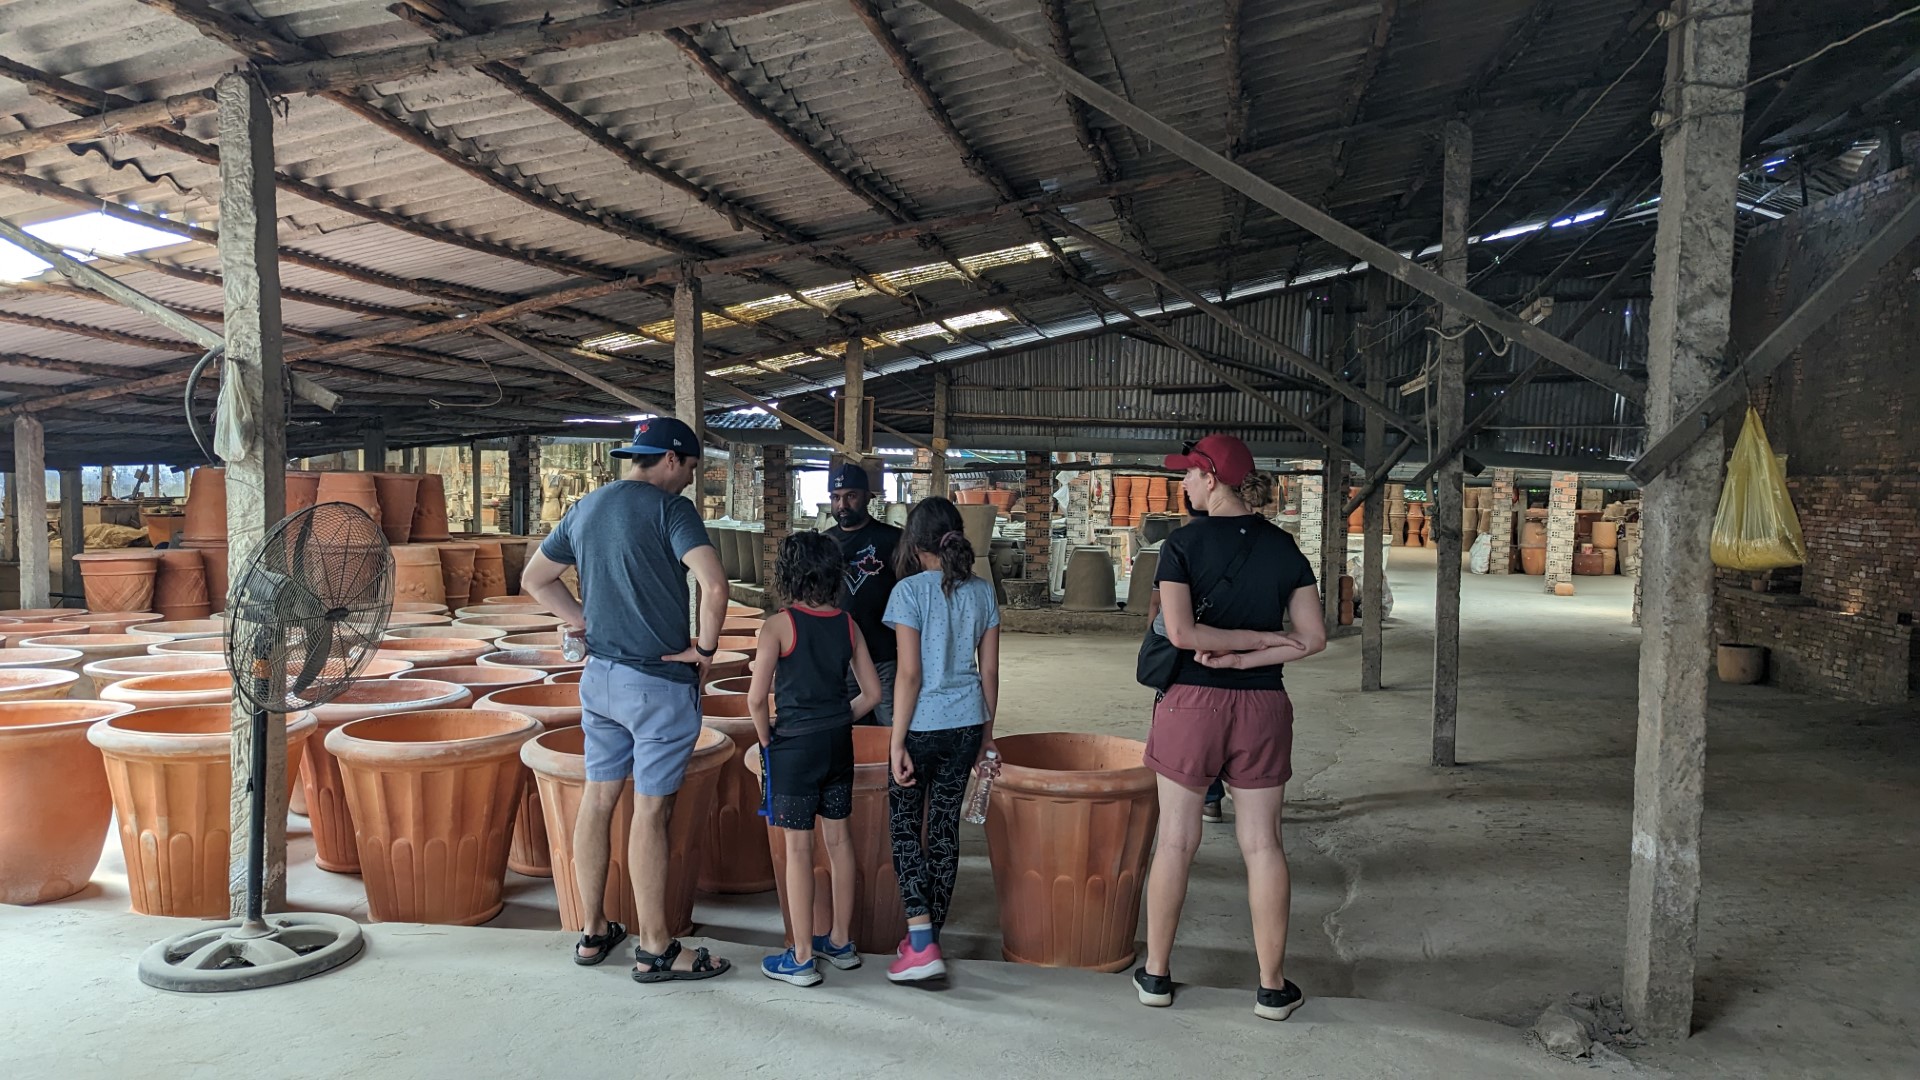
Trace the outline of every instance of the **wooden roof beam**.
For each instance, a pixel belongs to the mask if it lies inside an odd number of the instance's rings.
[[[1241,49],[1243,0],[1224,0],[1222,47],[1226,105],[1226,136],[1222,154],[1230,161],[1237,160],[1246,147],[1250,108],[1249,96],[1244,84]],[[1231,188],[1225,188],[1223,195],[1223,211],[1225,218],[1219,241],[1221,252],[1216,268],[1216,292],[1223,299],[1229,295],[1233,284],[1235,253],[1243,237],[1249,209],[1247,198]]]
[[[1340,115],[1340,124],[1344,129],[1363,118],[1367,98],[1382,65],[1398,14],[1399,0],[1380,0],[1380,9],[1365,51],[1347,91]],[[1350,163],[1348,137],[1336,139],[1330,158],[1330,178],[1318,201],[1321,206],[1326,206],[1344,179]]]
[[[1066,101],[1076,138],[1103,184],[1113,184],[1121,179],[1118,160],[1105,133],[1093,127],[1086,104],[1069,93]],[[1048,26],[1052,48],[1061,63],[1078,73],[1065,0],[1041,0],[1041,10]],[[1135,248],[1152,260],[1155,252],[1135,218],[1131,199],[1125,195],[1114,195],[1109,201],[1116,218]]]

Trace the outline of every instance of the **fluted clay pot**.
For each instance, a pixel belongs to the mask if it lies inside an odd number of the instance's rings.
[[[383,635],[383,640],[458,639],[468,641],[496,643],[507,635],[506,631],[492,627],[462,626],[449,622],[444,624],[424,625],[401,625],[387,630]]]
[[[411,601],[402,601],[396,600],[390,608],[393,614],[423,614],[446,615],[450,612],[444,603]]]
[[[24,646],[0,648],[0,671],[23,669],[48,669],[77,671],[87,659],[77,650],[71,649]]]
[[[135,625],[162,621],[162,616],[154,612],[101,610],[54,620],[76,628],[68,632],[117,635],[126,634]]]
[[[0,904],[29,905],[59,900],[85,889],[99,861],[111,819],[112,799],[99,750],[86,738],[93,723],[131,711],[127,706],[103,702],[48,700],[0,702]]]
[[[394,545],[390,550],[393,560],[394,600],[418,604],[431,604],[443,610],[448,609],[439,545],[425,544]]]
[[[547,631],[510,634],[494,640],[499,649],[505,650],[526,649],[560,649],[563,644],[563,633],[556,631]]]
[[[55,701],[66,699],[82,677],[74,671],[54,668],[0,668],[0,703],[38,700]]]
[[[124,854],[133,911],[144,914],[223,919],[229,910],[230,791],[231,708],[227,705],[196,705],[150,709],[127,713],[95,724],[87,736],[102,751]],[[316,719],[309,712],[286,716],[288,783],[291,787]]]
[[[206,638],[223,638],[227,624],[223,620],[212,618],[198,618],[181,620],[160,620],[136,624],[127,627],[129,635],[147,637],[154,641],[183,640]]]
[[[518,755],[522,743],[539,733],[539,722],[518,713],[477,710],[431,710],[352,721],[326,735],[325,748],[339,760],[372,920],[478,925],[499,913],[514,818],[526,777]]]
[[[196,468],[190,473],[184,521],[181,526],[183,541],[192,547],[194,541],[212,541],[224,544],[227,539],[225,476],[223,469],[215,467]]]
[[[504,593],[506,587],[505,566],[501,543],[496,540],[473,539],[464,542],[476,548],[472,583],[469,590],[469,602]]]
[[[223,537],[216,541],[184,541],[185,547],[201,552],[205,569],[210,607],[215,614],[225,609],[230,584],[229,563],[229,549],[226,541]]]
[[[97,691],[100,699],[130,704],[140,709],[230,702],[235,694],[232,676],[222,665],[221,669],[177,672],[138,676],[108,684]]]
[[[887,795],[890,731],[881,727],[854,728],[855,770],[853,808],[850,819],[856,872],[852,939],[862,952],[885,952],[897,946],[906,935],[906,918],[892,861]],[[817,925],[831,916],[831,882],[824,843],[814,844],[815,901],[813,922]],[[784,831],[765,828],[776,886],[782,893],[781,907],[789,944],[794,940],[795,929],[786,917],[785,889],[786,857]],[[758,778],[761,757],[757,745],[744,753],[747,769]],[[810,926],[798,931],[810,935]]]
[[[284,487],[285,497],[285,512],[290,515],[311,507],[316,504],[321,473],[316,471],[287,471],[285,475]]]
[[[1117,972],[1132,964],[1143,887],[1158,816],[1156,775],[1143,765],[1144,743],[1113,736],[1072,733],[1006,735],[997,739],[1003,769],[992,790],[986,831],[1000,913],[1004,958],[1016,962]]]
[[[464,543],[445,543],[438,546],[442,569],[444,597],[449,607],[456,609],[466,606],[470,598],[475,565],[478,549],[475,545]]]
[[[775,887],[773,863],[768,845],[766,819],[758,815],[762,800],[758,782],[747,767],[746,756],[757,753],[758,739],[743,695],[702,695],[701,704],[704,725],[729,737],[733,747],[718,775],[718,793],[708,822],[705,843],[706,859],[698,877],[701,892],[729,894],[761,893]]]
[[[418,667],[404,677],[436,680],[465,686],[476,699],[494,691],[510,687],[539,684],[545,675],[537,669],[522,669],[491,667],[470,664]]]
[[[147,531],[150,544],[156,547],[174,542],[175,535],[185,524],[185,514],[170,512],[149,512],[143,511],[141,516],[143,525]]]
[[[79,654],[70,662],[35,666],[55,666],[78,672],[85,664],[98,660],[123,658],[145,654],[152,639],[130,635],[82,634],[50,635],[28,639],[23,645],[33,648],[70,650]],[[94,695],[90,682],[85,680],[76,684],[70,696],[79,699],[91,699]],[[9,654],[18,650],[8,649]]]
[[[750,689],[751,680],[750,676],[735,676],[710,681],[703,690],[703,695],[717,695],[721,696],[736,695],[745,695]]]
[[[413,627],[445,627],[453,622],[451,615],[441,614],[394,612],[389,614],[386,625],[390,629]]]
[[[501,709],[532,716],[548,730],[578,726],[582,719],[578,684],[532,684],[494,691],[473,704],[475,709]],[[552,877],[547,832],[541,808],[538,788],[529,775],[520,809],[516,817],[513,841],[509,853],[509,868],[524,876]]]
[[[164,550],[158,553],[160,562],[156,573],[153,609],[167,620],[191,620],[205,618],[213,612],[208,583],[205,556],[201,551],[183,548]]]
[[[558,617],[544,614],[499,614],[464,616],[455,620],[453,625],[463,627],[475,627],[500,629],[506,634],[530,633],[552,631],[563,623]]]
[[[316,866],[335,873],[359,873],[360,865],[353,822],[347,804],[339,763],[325,745],[325,735],[345,723],[370,717],[433,709],[464,708],[470,697],[465,688],[448,682],[410,678],[403,675],[388,679],[357,680],[332,701],[314,709],[320,737],[314,741],[302,764],[299,784],[314,838]]]
[[[448,508],[443,476],[436,473],[418,474],[420,479],[412,514],[410,537],[412,542],[443,542],[450,539],[448,528]]]
[[[382,530],[390,544],[404,544],[410,541],[415,508],[421,481],[421,474],[381,472],[371,473],[380,507],[380,521]]]
[[[144,655],[95,661],[85,664],[81,670],[81,675],[92,682],[93,696],[98,697],[101,690],[112,684],[149,675],[188,672],[226,671],[226,662],[223,656],[207,654],[167,654],[163,655]]]
[[[522,745],[521,757],[534,776],[539,793],[562,929],[584,930],[573,859],[573,837],[585,782],[584,735],[578,726],[548,731]],[[732,742],[715,730],[702,729],[669,820],[665,905],[670,934],[691,934],[694,895],[700,867],[708,853],[701,849],[708,836],[704,823],[712,814],[718,778],[732,755]],[[628,856],[633,797],[629,787],[621,796],[613,812],[610,831],[610,856],[604,898],[605,917],[632,927],[637,921]]]
[[[149,655],[204,654],[225,655],[225,644],[223,636],[200,638],[155,640],[146,650]]]
[[[469,638],[447,637],[411,637],[383,640],[378,651],[381,658],[406,660],[418,667],[460,665],[472,663],[483,654],[491,651],[491,642]]]
[[[380,504],[374,474],[366,472],[336,471],[325,471],[320,474],[316,491],[316,503],[343,502],[356,506],[368,514],[376,525],[383,525]]]
[[[159,553],[151,549],[133,548],[94,552],[82,552],[72,557],[80,571],[89,611],[112,613],[123,612],[145,612],[151,607],[154,593],[154,582],[159,563]]]
[[[493,666],[541,670],[551,674],[562,671],[584,669],[585,661],[568,661],[560,649],[516,649],[489,653],[479,657],[478,663],[484,666]]]

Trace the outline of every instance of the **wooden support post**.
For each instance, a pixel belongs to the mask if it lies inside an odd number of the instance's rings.
[[[367,423],[363,431],[363,441],[361,461],[361,471],[376,472],[385,471],[387,450],[385,423],[384,419],[376,419]]]
[[[701,383],[704,361],[704,329],[699,278],[688,276],[676,284],[673,295],[674,330],[673,353],[674,414],[693,429],[697,438],[704,439],[704,406]]]
[[[243,73],[224,75],[216,84],[221,176],[219,253],[224,295],[224,375],[254,407],[254,423],[245,434],[245,453],[224,463],[229,565],[236,583],[261,546],[265,532],[285,515],[286,428],[271,107],[258,82]],[[249,837],[254,825],[250,784],[254,752],[252,710],[236,697],[232,714],[231,785],[230,903],[235,917],[246,913]],[[265,910],[284,910],[286,902],[286,819],[288,802],[285,723],[275,715],[267,719],[265,776],[264,877]]]
[[[79,562],[75,558],[85,550],[85,534],[83,472],[79,466],[63,467],[58,472],[60,511],[59,532],[62,544],[61,590],[64,605],[86,607]]]
[[[935,374],[933,400],[930,491],[935,496],[950,497],[947,456],[950,446],[948,431],[952,377],[950,370],[938,369]]]
[[[484,532],[483,458],[483,450],[480,442],[476,440],[470,444],[471,466],[471,489],[470,493],[471,515],[470,532]]]
[[[1691,1031],[1701,872],[1699,841],[1704,789],[1707,680],[1714,575],[1708,541],[1720,488],[1721,445],[1711,440],[1691,446],[1643,489],[1642,634],[1624,996],[1625,1012],[1637,1035],[1658,1039],[1683,1039]],[[1663,179],[1649,327],[1647,425],[1654,446],[1714,387],[1729,334],[1735,219],[1752,18],[1749,0],[1687,0],[1674,12],[1683,19],[1670,34],[1663,115],[1681,118],[1662,134]]]
[[[1383,627],[1385,494],[1377,484],[1364,502],[1363,564],[1361,589],[1362,637],[1360,690],[1380,690],[1383,686]],[[1382,273],[1373,272],[1367,275],[1367,324],[1360,338],[1364,352],[1363,369],[1366,392],[1377,399],[1384,395],[1386,384],[1388,326],[1388,277]],[[1385,458],[1385,419],[1370,409],[1365,418],[1364,461],[1369,476]]]
[[[1340,579],[1347,571],[1346,517],[1341,511],[1348,487],[1349,463],[1345,458],[1330,455],[1325,467],[1320,523],[1321,531],[1320,565],[1318,569],[1322,587],[1325,625],[1330,635],[1339,625],[1340,599]],[[1336,408],[1330,418],[1329,434],[1336,442],[1342,438],[1345,408]]]
[[[871,448],[866,437],[864,418],[865,404],[865,341],[857,334],[847,340],[844,358],[844,380],[840,400],[843,423],[839,433],[842,441],[847,447],[850,461],[864,466]]]
[[[50,546],[48,533],[43,423],[31,416],[22,414],[14,419],[14,462],[17,481],[14,502],[19,553],[19,608],[44,608],[48,606],[51,591]]]
[[[1436,593],[1432,704],[1432,765],[1450,767],[1456,764],[1456,729],[1458,706],[1463,484],[1463,468],[1457,456],[1441,465],[1430,488],[1429,515],[1436,548]],[[1440,275],[1464,288],[1468,279],[1468,237],[1472,180],[1473,133],[1464,121],[1454,119],[1444,129]],[[1435,422],[1435,444],[1444,445],[1458,434],[1465,422],[1465,335],[1471,325],[1464,311],[1447,304],[1440,309],[1441,330],[1429,417]]]
[[[528,436],[515,436],[510,439],[508,452],[509,526],[511,535],[520,536],[529,535],[538,510],[533,504],[535,457],[532,438]]]

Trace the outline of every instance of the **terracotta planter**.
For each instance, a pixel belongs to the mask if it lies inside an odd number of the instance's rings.
[[[189,654],[169,654],[165,655],[146,655],[96,661],[85,664],[81,670],[81,675],[92,682],[93,696],[98,697],[100,690],[115,683],[150,675],[187,672],[226,671],[225,657],[217,655]]]
[[[189,475],[188,492],[182,529],[183,541],[192,547],[194,541],[216,542],[224,546],[227,540],[226,499],[224,470],[216,467],[195,468]]]
[[[0,703],[0,904],[28,905],[61,900],[87,887],[104,847],[113,805],[100,752],[87,738],[92,724],[130,711],[128,707],[111,703],[38,700]]]
[[[555,631],[510,634],[494,640],[497,647],[503,650],[528,649],[560,649],[563,644],[563,634]]]
[[[746,637],[756,637],[764,625],[764,619],[756,618],[741,618],[729,617],[723,622],[722,634]]]
[[[417,667],[461,665],[473,663],[478,657],[491,650],[490,642],[468,638],[446,637],[411,637],[383,640],[378,651],[380,658],[410,661]]]
[[[393,560],[395,601],[431,605],[447,611],[444,580],[441,569],[439,547],[435,545],[394,545],[390,550]]]
[[[1721,643],[1716,648],[1716,671],[1721,681],[1731,684],[1756,684],[1763,681],[1766,674],[1768,651],[1766,647],[1733,643]]]
[[[726,615],[727,618],[756,618],[764,620],[768,613],[760,609],[738,604],[729,604]]]
[[[517,649],[490,653],[479,657],[479,665],[541,670],[551,674],[555,672],[584,669],[585,661],[568,661],[559,649]]]
[[[99,699],[126,703],[141,709],[231,702],[235,693],[232,676],[223,665],[221,669],[143,675],[108,684],[98,691]]]
[[[537,785],[562,928],[575,932],[585,929],[573,859],[573,838],[585,781],[583,734],[577,726],[544,733],[522,745],[521,756]],[[665,899],[670,932],[678,937],[693,931],[692,911],[698,869],[703,860],[704,820],[711,814],[717,778],[731,756],[731,742],[718,732],[706,728],[698,739],[668,827],[669,850]],[[632,801],[630,788],[617,802],[610,828],[610,857],[604,897],[605,918],[633,926],[637,920],[628,859]]]
[[[444,624],[399,626],[388,629],[383,635],[383,640],[457,639],[464,641],[495,643],[507,635],[505,631],[491,627],[459,626],[449,622]]]
[[[1591,523],[1591,541],[1596,549],[1617,550],[1620,532],[1620,522],[1614,521],[1597,520]]]
[[[353,677],[353,681],[410,677],[421,677],[410,674],[416,669],[411,661],[377,657],[368,660]]]
[[[153,607],[165,620],[187,620],[202,619],[213,613],[204,553],[189,549],[169,549],[158,552],[160,561],[156,574]]]
[[[180,513],[166,512],[142,512],[142,523],[147,531],[150,544],[155,547],[173,543],[175,534],[185,525],[185,515]]]
[[[465,686],[475,698],[509,687],[540,684],[544,676],[538,669],[520,669],[489,667],[474,665],[447,665],[415,668],[404,677],[435,680]]]
[[[76,649],[34,647],[0,647],[0,671],[35,668],[77,671],[86,658]]]
[[[186,548],[200,551],[204,562],[210,606],[215,614],[225,609],[230,583],[228,546],[225,540],[196,542],[185,541]]]
[[[1527,520],[1521,523],[1519,535],[1520,539],[1519,546],[1524,548],[1531,547],[1545,548],[1547,544],[1547,527],[1544,521]]]
[[[1546,567],[1546,547],[1523,547],[1518,549],[1521,558],[1522,572],[1527,575],[1536,576],[1544,576]]]
[[[560,626],[562,621],[556,616],[533,614],[468,615],[455,620],[453,625],[461,627],[473,627],[497,629],[509,634],[544,632],[551,631]]]
[[[712,659],[708,676],[710,680],[728,678],[748,674],[753,653],[744,651],[734,651],[722,649]]]
[[[582,720],[578,684],[532,684],[494,691],[474,703],[474,708],[503,710],[532,716],[548,730],[578,726]],[[552,877],[552,869],[548,847],[548,837],[541,807],[539,790],[529,776],[515,825],[508,863],[510,869],[527,876]]]
[[[412,514],[410,537],[415,542],[441,542],[449,540],[447,502],[443,477],[435,473],[419,474],[419,484]]]
[[[320,736],[310,747],[301,767],[299,784],[314,838],[316,866],[335,873],[359,873],[360,867],[355,833],[338,762],[325,745],[325,735],[345,723],[370,717],[434,709],[463,708],[470,698],[465,687],[441,681],[396,677],[391,679],[357,680],[332,702],[314,709]]]
[[[531,538],[523,537],[502,536],[495,538],[501,546],[506,583],[501,595],[512,595],[521,593],[522,572],[529,555],[529,546],[532,542]]]
[[[127,631],[130,635],[150,638],[154,641],[183,640],[224,637],[226,624],[223,620],[211,618],[199,618],[184,620],[160,620],[138,624],[128,627]]]
[[[391,611],[396,614],[424,614],[447,615],[448,611],[444,603],[409,601],[395,601],[391,607]]]
[[[1582,552],[1577,550],[1572,557],[1572,573],[1577,576],[1601,576],[1605,571],[1605,560],[1603,552],[1596,550]]]
[[[706,826],[705,861],[699,875],[700,892],[738,894],[760,893],[775,888],[774,868],[768,842],[766,819],[757,814],[762,802],[758,781],[747,767],[746,756],[757,755],[758,740],[743,696],[702,696],[703,725],[727,736],[733,744],[724,766],[719,770],[716,801]]]
[[[89,632],[87,628],[69,622],[54,620],[19,621],[6,625],[3,629],[11,644],[17,647],[34,638],[57,635],[69,635]]]
[[[90,727],[87,738],[102,752],[127,867],[132,906],[135,913],[223,919],[229,912],[230,744],[231,710],[228,705],[199,705],[150,709],[114,717]],[[291,786],[315,720],[311,713],[297,713],[286,718],[288,782]]]
[[[750,688],[751,676],[734,676],[710,681],[703,691],[703,695],[728,696],[746,694]]]
[[[352,721],[326,735],[325,748],[339,760],[372,920],[478,925],[499,914],[514,817],[525,781],[519,754],[521,744],[540,732],[538,722],[523,715],[498,711],[431,710]]]
[[[415,509],[421,482],[421,474],[381,472],[371,473],[380,507],[380,521],[382,530],[390,544],[406,544],[410,540]]]
[[[68,626],[70,633],[80,633],[117,635],[126,634],[135,625],[162,621],[162,616],[154,612],[102,610],[55,620]]]
[[[542,616],[552,616],[551,612],[537,603],[519,603],[507,602],[500,597],[493,601],[484,601],[454,611],[454,616],[458,621],[480,617],[525,615]]]
[[[850,820],[856,868],[852,939],[862,952],[883,953],[896,947],[906,935],[906,918],[892,861],[887,795],[889,731],[879,727],[854,728],[856,766],[852,814]],[[815,843],[815,924],[831,914],[831,883],[824,843]],[[764,828],[777,889],[781,890],[783,922],[785,918],[786,849],[782,831]],[[744,760],[758,787],[759,751],[757,746],[745,751]],[[787,921],[787,942],[794,941],[795,928]],[[811,928],[802,928],[799,933],[811,933]]]
[[[0,668],[0,702],[12,702],[42,700],[55,701],[66,699],[82,676],[74,671],[52,668]]]
[[[391,629],[414,627],[445,627],[453,622],[451,615],[441,614],[394,612],[389,615],[386,625]]]
[[[463,543],[446,543],[437,545],[442,569],[444,597],[449,607],[456,609],[466,606],[471,595],[472,582],[478,549],[475,545]]]
[[[724,633],[716,641],[716,648],[722,651],[745,653],[751,655],[757,651],[758,644],[757,637],[740,635],[729,635]]]
[[[469,590],[469,600],[502,594],[506,588],[506,574],[501,542],[492,540],[471,540],[465,542],[476,548],[472,583]]]
[[[366,472],[324,471],[319,476],[316,492],[316,503],[343,502],[356,506],[368,514],[377,526],[383,524],[380,504],[374,474]]]
[[[39,608],[35,609],[12,609],[0,610],[0,617],[27,622],[37,622],[50,621],[74,615],[87,613],[85,608]]]
[[[557,672],[546,676],[543,681],[548,684],[578,684],[581,680],[583,669],[576,669]]]
[[[316,504],[321,473],[316,471],[288,471],[285,475],[284,487],[285,495],[285,512],[290,515]]]
[[[148,646],[147,651],[148,655],[207,654],[224,655],[225,651],[224,637],[209,637],[207,638],[195,638],[159,640]]]
[[[115,551],[83,552],[72,557],[81,572],[88,610],[102,612],[145,612],[152,606],[155,576],[159,563],[159,553],[151,549],[120,549]]]
[[[78,672],[85,664],[98,660],[115,659],[144,655],[152,639],[129,635],[81,634],[43,636],[30,639],[24,643],[27,647],[70,650],[79,654],[72,661],[56,664],[43,664],[34,666],[55,666]],[[83,681],[76,684],[70,696],[80,699],[91,699],[94,695],[90,681]]]

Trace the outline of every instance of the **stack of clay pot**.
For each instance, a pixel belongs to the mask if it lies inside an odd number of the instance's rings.
[[[387,679],[357,679],[332,701],[315,709],[321,738],[315,740],[301,766],[300,784],[314,839],[318,867],[337,873],[359,873],[360,863],[352,817],[348,808],[338,761],[325,745],[325,735],[345,723],[370,717],[433,709],[463,708],[472,701],[469,688],[449,682],[412,677],[404,672]]]
[[[188,494],[181,534],[182,548],[200,551],[211,611],[224,611],[229,583],[225,479],[224,470],[216,467],[204,467],[193,470],[189,477]]]
[[[89,741],[87,732],[95,723],[131,712],[131,707],[100,701],[35,700],[0,702],[0,904],[28,905],[59,900],[85,889],[97,865],[109,830],[113,801],[100,750]]]
[[[1141,510],[1133,504],[1132,477],[1116,476],[1112,480],[1112,499],[1110,515],[1110,524],[1118,528],[1133,526]]]
[[[1167,512],[1171,498],[1166,480],[1160,477],[1143,477],[1146,503],[1145,509],[1148,514],[1163,514]]]
[[[582,714],[578,684],[550,684],[540,683],[494,690],[474,703],[474,708],[510,711],[530,716],[539,721],[546,731],[579,727]],[[524,876],[553,877],[548,835],[542,810],[539,787],[528,774],[516,820],[508,862],[509,868]]]
[[[205,556],[202,551],[190,549],[171,549],[158,552],[158,562],[152,608],[167,620],[192,620],[205,618],[213,613],[212,596],[209,587]]]
[[[1532,509],[1527,511],[1519,527],[1520,542],[1518,546],[1523,574],[1540,576],[1545,574],[1547,540],[1546,509]]]
[[[1354,578],[1350,575],[1342,574],[1339,580],[1338,625],[1353,625],[1356,617],[1356,599]]]
[[[125,548],[115,550],[79,553],[71,557],[80,569],[88,610],[102,612],[145,612],[152,609],[156,576],[160,562],[160,553],[150,548]]]
[[[1352,534],[1363,534],[1365,530],[1364,524],[1365,516],[1365,507],[1362,503],[1347,518],[1347,533]],[[1358,487],[1349,487],[1348,495],[1350,499],[1359,493]]]

